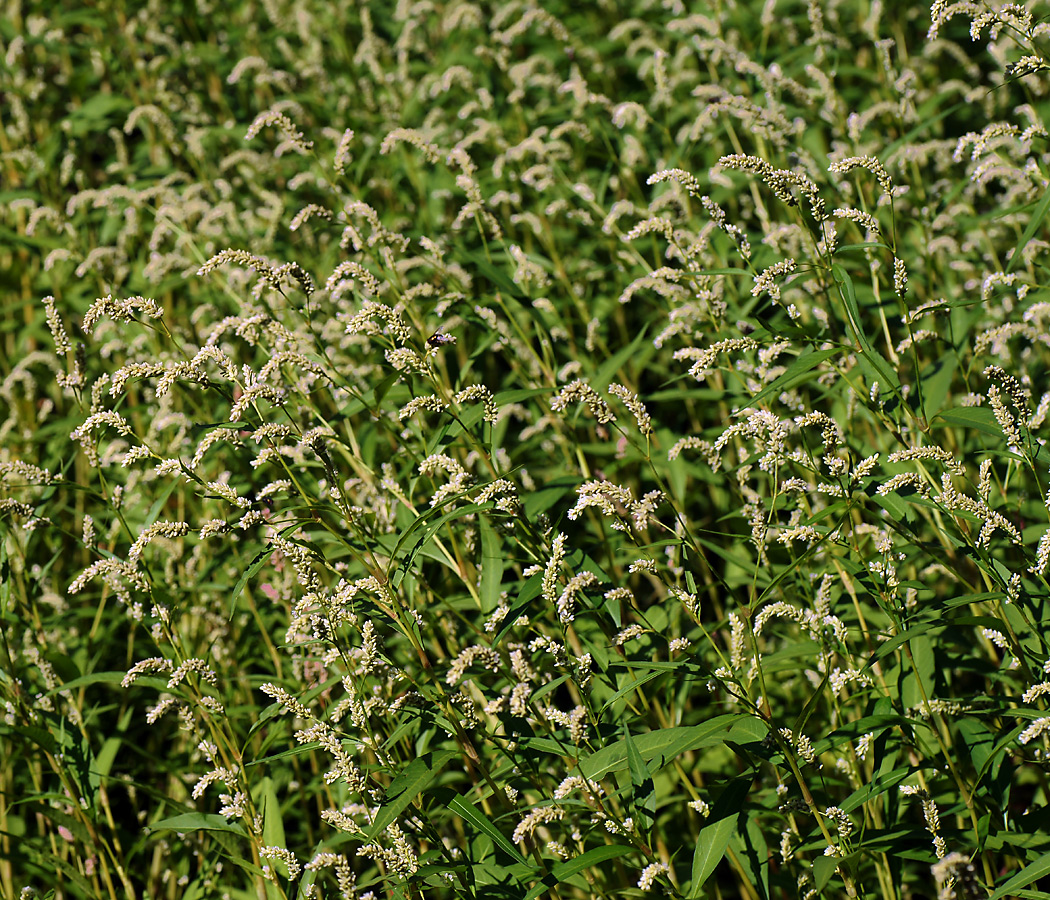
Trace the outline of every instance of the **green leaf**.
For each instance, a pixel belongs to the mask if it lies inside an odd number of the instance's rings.
[[[101,749],[95,758],[93,770],[99,777],[103,778],[108,777],[119,750],[121,746],[124,742],[123,738],[113,736],[106,739]]]
[[[703,886],[725,854],[731,839],[737,831],[737,816],[728,816],[704,827],[699,834],[693,856],[690,886],[687,898],[695,900],[701,896]]]
[[[246,768],[266,763],[269,763],[307,753],[321,746],[320,742],[316,741],[312,741],[304,744],[298,745],[291,749],[276,754],[245,762],[244,767]],[[283,708],[279,704],[275,704],[267,709],[275,709],[277,714],[283,713]]]
[[[647,836],[650,832],[655,821],[656,799],[655,785],[645,761],[642,757],[625,723],[624,728],[624,739],[632,787],[631,807],[633,815],[641,833]]]
[[[1007,275],[1013,270],[1020,260],[1022,251],[1036,234],[1050,209],[1050,187],[1048,187],[1033,213],[1032,217],[1021,236],[1011,256],[1005,271]]]
[[[885,358],[873,347],[869,347],[860,354],[860,362],[868,366],[874,371],[882,385],[886,386],[900,398],[900,381],[894,369]]]
[[[143,524],[143,528],[147,528],[155,523],[159,516],[161,511],[175,489],[182,481],[178,478],[173,478],[162,491],[150,508]]]
[[[824,889],[837,869],[839,860],[834,857],[827,857],[821,856],[814,861],[813,866],[814,887],[819,892]]]
[[[824,691],[829,681],[830,673],[826,671],[820,683],[807,700],[795,724],[794,731],[797,735],[804,733],[805,726],[815,710]]]
[[[1014,893],[1019,889],[1025,887],[1040,878],[1050,873],[1050,853],[1046,853],[1037,859],[996,889],[987,900],[998,900]]]
[[[459,756],[458,751],[447,750],[434,753],[428,753],[414,759],[405,768],[391,783],[386,792],[387,799],[381,807],[372,825],[366,832],[367,840],[371,841],[379,834],[431,783],[441,769],[449,760]]]
[[[82,896],[87,897],[98,896],[96,887],[90,884],[78,869],[59,856],[49,853],[40,854],[37,864],[43,864],[59,872],[80,890]],[[54,891],[50,891],[44,896],[44,900],[52,900],[56,895]],[[64,892],[62,896],[70,896],[70,892]]]
[[[730,838],[730,846],[736,854],[741,864],[741,871],[747,871],[751,877],[753,886],[762,900],[769,900],[769,853],[764,831],[756,820],[757,811],[753,811],[748,817],[745,829],[739,830]]]
[[[821,363],[842,352],[836,348],[829,348],[823,350],[811,352],[799,357],[780,375],[747,402],[745,409],[756,406],[771,396],[778,396],[784,391],[816,378],[820,373],[813,372]]]
[[[297,891],[296,896],[297,900],[318,896],[313,890],[316,880],[323,870],[320,866],[316,868],[304,868],[297,884]],[[310,856],[311,860],[313,858],[324,849],[324,842],[319,840]]]
[[[704,268],[694,274],[702,276],[723,275],[734,275],[749,276],[753,274],[746,269],[737,267],[724,267],[722,268]]]
[[[487,502],[482,504],[472,503],[462,506],[457,506],[443,514],[439,515],[446,506],[457,503],[464,495],[458,495],[448,498],[447,502],[430,509],[418,517],[399,538],[391,557],[396,560],[400,551],[416,531],[421,531],[407,555],[396,565],[390,580],[395,589],[413,565],[415,558],[423,547],[445,524],[454,519],[466,517],[480,510],[490,509],[492,504]]]
[[[532,702],[537,702],[549,693],[550,693],[566,682],[570,680],[570,675],[567,673],[541,685],[531,696]]]
[[[501,407],[507,405],[520,403],[525,400],[538,396],[552,393],[554,389],[547,387],[541,388],[526,388],[500,391],[495,394],[494,399],[497,405]]]
[[[108,671],[87,674],[59,684],[47,691],[41,696],[49,696],[64,691],[88,685],[100,683],[109,684],[120,684],[127,672],[117,671]]]
[[[996,759],[999,759],[1001,754],[1009,748],[1011,748],[1016,738],[1024,731],[1027,726],[1023,723],[1003,735],[995,746],[988,755],[983,764],[979,769],[975,781],[975,785],[980,782]],[[1015,709],[1010,712],[1017,712]]]
[[[432,435],[428,441],[428,455],[439,452],[441,448],[451,445],[455,439],[465,432],[470,432],[471,427],[481,420],[484,413],[483,405],[465,407],[460,406],[456,418],[448,417]]]
[[[203,830],[225,832],[244,837],[247,836],[243,826],[236,822],[230,823],[223,815],[192,812],[182,814],[153,823],[148,826],[148,831],[170,830],[180,832],[189,832]]]
[[[900,382],[896,374],[886,360],[872,345],[863,327],[860,309],[852,279],[847,271],[842,265],[835,263],[832,267],[832,275],[839,287],[839,291],[847,313],[847,319],[854,337],[861,349],[861,359],[878,375],[879,381],[899,397]]]
[[[649,325],[645,324],[630,344],[620,350],[602,364],[589,383],[594,390],[601,392],[606,390],[616,374],[628,361],[637,356],[640,348],[645,341]]]
[[[959,102],[946,109],[939,112],[935,115],[926,116],[923,112],[920,116],[921,122],[881,150],[881,158],[888,161],[896,151],[902,147],[910,145],[915,137],[929,130],[933,125],[967,106],[966,102]],[[934,105],[942,101],[945,95],[938,95]],[[966,179],[959,179],[960,187],[966,187]]]
[[[922,391],[923,415],[929,420],[939,413],[945,404],[952,381],[960,368],[960,362],[957,355],[953,350],[938,356],[938,357],[925,368],[920,376]]]
[[[575,496],[576,489],[580,483],[579,479],[575,476],[569,476],[562,478],[553,478],[544,482],[541,486],[530,492],[523,499],[523,505],[526,516],[530,519],[544,512],[564,497]]]
[[[882,242],[872,241],[853,243],[836,248],[833,255],[838,255],[853,252],[863,251],[870,248],[879,248],[892,251],[892,248]]]
[[[519,885],[524,881],[532,880],[536,868],[517,863],[508,866],[504,866],[490,862],[479,862],[472,860],[468,867],[464,867],[469,878],[479,885],[500,885],[515,884]],[[434,868],[439,872],[447,872],[451,867],[444,861],[440,866]],[[519,887],[518,892],[512,896],[523,896],[523,888]],[[479,891],[480,897],[485,895]]]
[[[586,852],[577,857],[554,866],[550,874],[544,877],[539,884],[532,888],[525,896],[524,900],[534,900],[546,891],[576,874],[605,861],[635,852],[635,848],[623,845],[606,845]]]
[[[106,122],[114,122],[121,118],[126,118],[126,114],[134,107],[134,103],[127,95],[101,92],[95,94],[75,109],[71,110],[63,124],[68,126],[70,134],[77,137],[104,131]]]
[[[895,650],[906,642],[911,641],[931,630],[938,627],[944,627],[946,622],[927,622],[908,629],[880,645],[863,668],[866,669]]]
[[[607,711],[620,699],[627,694],[664,673],[659,670],[651,671],[631,681],[616,691],[602,707],[599,713],[599,718]]]
[[[539,572],[527,578],[519,593],[517,600],[511,608],[504,620],[502,628],[493,641],[493,646],[500,646],[503,640],[517,621],[535,598],[541,594],[543,573]]]
[[[710,821],[701,831],[695,848],[692,866],[689,898],[697,898],[704,883],[727,851],[730,841],[737,837],[746,799],[754,780],[753,775],[745,775],[733,778],[722,791],[710,812]]]
[[[273,549],[268,545],[257,553],[236,583],[230,598],[230,605],[227,620],[232,621],[235,609],[236,600],[250,578],[254,577],[266,564],[273,555]]]
[[[57,743],[52,735],[47,729],[33,725],[13,726],[0,728],[0,733],[11,732],[18,734],[36,744],[47,753],[53,755],[57,752]]]
[[[279,801],[273,779],[269,776],[265,776],[255,787],[252,792],[256,805],[262,808],[263,822],[263,841],[268,846],[275,846],[286,848],[286,841]],[[284,868],[284,863],[278,865]],[[284,874],[288,876],[285,868]]]
[[[512,297],[520,296],[521,289],[514,281],[509,273],[498,268],[490,262],[485,252],[481,251],[467,251],[461,244],[456,250],[461,259],[471,262],[477,269],[497,287]]]
[[[246,752],[249,741],[268,721],[285,713],[282,703],[274,702],[265,707],[249,730],[247,737],[242,748],[242,753]],[[308,691],[299,696],[300,701],[305,705],[341,681],[341,676],[335,675],[317,684]],[[306,745],[298,745],[290,750],[271,757],[262,757],[251,762],[244,765],[253,765],[273,759],[278,759],[295,755],[317,746],[317,741]],[[135,684],[146,682],[145,678],[139,678]],[[164,688],[164,682],[160,682],[156,687]],[[261,684],[265,679],[260,677],[257,683]]]
[[[959,407],[938,413],[934,420],[939,419],[950,425],[955,425],[965,429],[975,429],[998,439],[1002,440],[1004,436],[1001,428],[995,419],[993,411],[986,407]]]
[[[466,821],[479,831],[491,838],[494,844],[502,849],[517,862],[527,864],[526,860],[506,836],[496,828],[494,824],[461,796],[457,796],[449,802],[449,809]]]
[[[482,515],[477,518],[481,541],[481,575],[479,589],[481,612],[488,615],[498,607],[504,569],[504,557],[500,538],[486,515]]]
[[[400,378],[400,373],[395,372],[379,381],[374,390],[372,401],[376,408],[380,407],[384,399],[392,387],[397,383]]]
[[[876,773],[872,781],[856,791],[840,804],[840,808],[845,812],[850,812],[895,787],[913,772],[911,766],[902,766],[889,771]]]
[[[759,720],[745,713],[734,713],[719,716],[701,725],[673,727],[650,732],[633,739],[640,754],[647,763],[659,758],[658,769],[682,753],[729,740],[740,741],[757,741],[766,736],[767,728]],[[579,773],[587,779],[596,780],[611,772],[628,767],[627,745],[623,739],[597,751],[579,762]]]
[[[7,541],[8,529],[0,522],[0,618],[7,619],[10,602],[10,593],[13,580],[10,573],[10,566],[7,549]]]
[[[847,319],[856,341],[864,351],[870,349],[871,345],[862,326],[861,315],[852,278],[842,265],[837,263],[832,265],[832,275],[839,287],[839,292],[844,304],[847,315]]]

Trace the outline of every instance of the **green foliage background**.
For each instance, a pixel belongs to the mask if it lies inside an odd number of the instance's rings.
[[[949,896],[1038,897],[1050,864],[1047,828],[1047,410],[1047,68],[1042,4],[716,3],[696,13],[674,3],[111,3],[7,3],[0,18],[0,303],[0,895],[72,897],[631,897],[655,890],[679,897]]]

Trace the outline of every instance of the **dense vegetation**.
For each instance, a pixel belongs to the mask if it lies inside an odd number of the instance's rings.
[[[1050,447],[1048,60],[1047,4],[829,2],[657,2],[176,2],[15,3],[0,16],[0,304],[0,895],[6,898],[582,898],[1047,897],[1050,701]]]

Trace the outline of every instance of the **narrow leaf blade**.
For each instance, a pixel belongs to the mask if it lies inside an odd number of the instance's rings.
[[[517,849],[493,823],[462,797],[457,796],[450,801],[449,809],[461,817],[479,831],[483,833],[517,862],[527,864],[526,860]]]
[[[736,817],[727,817],[704,827],[698,837],[693,857],[690,890],[687,896],[690,900],[695,900],[701,896],[703,886],[725,854],[730,841],[736,830]]]
[[[606,845],[588,851],[575,858],[569,860],[553,867],[552,872],[526,894],[524,900],[534,900],[547,890],[590,867],[617,857],[635,852],[634,848],[623,845]]]

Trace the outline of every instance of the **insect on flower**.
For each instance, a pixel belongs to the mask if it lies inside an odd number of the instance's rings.
[[[455,337],[438,330],[427,339],[426,343],[428,347],[432,348],[443,345],[455,343],[456,339]]]

